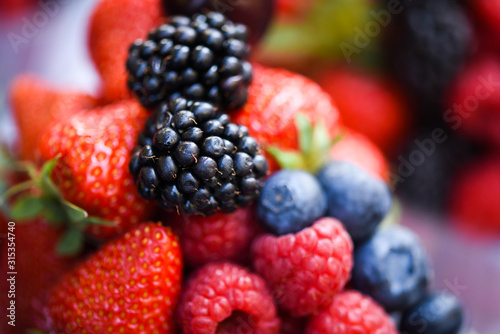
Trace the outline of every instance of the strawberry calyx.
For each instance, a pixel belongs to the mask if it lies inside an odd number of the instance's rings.
[[[114,227],[115,223],[96,217],[90,216],[87,211],[65,200],[63,196],[52,180],[52,173],[59,158],[57,157],[44,164],[39,171],[30,163],[24,163],[20,164],[29,176],[29,180],[18,184],[7,190],[0,198],[0,203],[6,203],[6,200],[18,194],[9,210],[9,216],[14,219],[24,222],[36,217],[41,217],[49,224],[59,227],[65,227],[66,231],[61,238],[57,247],[58,254],[68,256],[72,256],[77,254],[82,250],[84,242],[84,232],[88,225],[94,224]]]
[[[313,126],[309,119],[301,114],[296,115],[295,122],[298,134],[299,145],[299,150],[284,150],[274,146],[267,147],[266,150],[278,163],[282,169],[296,169],[305,170],[311,173],[315,173],[320,169],[328,162],[330,149],[338,142],[342,139],[343,135],[341,134],[334,138],[331,137],[323,123],[319,121]]]

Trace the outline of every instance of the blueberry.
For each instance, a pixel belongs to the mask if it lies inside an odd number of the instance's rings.
[[[318,174],[318,179],[327,196],[328,204],[328,215],[338,219],[342,222],[351,236],[354,242],[365,240],[371,236],[390,209],[392,205],[392,196],[389,188],[382,180],[374,178],[358,167],[350,163],[333,161],[327,164]]]
[[[291,233],[295,233],[311,225],[317,220],[324,216],[326,209],[326,197],[318,182],[314,176],[304,171],[296,170],[282,170],[272,175],[267,181],[261,191],[257,209],[259,219],[267,229],[279,235]]]
[[[421,302],[404,313],[401,323],[401,332],[408,334],[457,334],[461,327],[463,320],[463,311],[461,306],[456,297],[447,293],[435,293],[428,296]]]
[[[392,226],[375,234],[371,239],[357,248],[354,255],[354,266],[352,274],[352,280],[354,288],[368,295],[389,311],[399,311],[411,307],[423,299],[426,294],[429,280],[430,270],[427,255],[416,235],[408,229],[400,226]]]

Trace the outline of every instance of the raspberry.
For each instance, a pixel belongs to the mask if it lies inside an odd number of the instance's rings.
[[[290,234],[279,237],[268,235],[261,236],[255,240],[252,246],[254,267],[266,280],[275,293],[275,297],[282,308],[287,310],[294,316],[303,316],[311,314],[330,304],[335,294],[344,287],[349,278],[353,263],[353,246],[350,237],[340,222],[332,218],[325,218],[318,221],[311,227],[305,229],[296,234]]]
[[[345,291],[337,295],[329,307],[311,318],[308,326],[306,330],[306,334],[326,334],[330,333],[341,334],[353,333],[374,334],[397,334],[398,332],[392,320],[386,312],[376,303],[370,298],[355,291]]]
[[[219,263],[208,265],[202,268],[189,279],[185,286],[178,309],[178,320],[185,334],[215,334],[244,333],[275,334],[279,332],[280,323],[272,297],[263,279],[258,276],[247,271],[241,267],[230,263]]]
[[[180,237],[181,246],[186,263],[192,266],[197,266],[206,264],[210,262],[226,260],[237,261],[245,261],[252,241],[257,233],[258,227],[255,220],[253,207],[241,208],[231,214],[223,214],[219,213],[209,217],[176,215],[169,218],[173,228]]]
[[[128,87],[146,108],[153,108],[166,99],[182,96],[194,100],[210,101],[226,110],[236,109],[244,105],[248,97],[247,88],[252,79],[252,67],[249,62],[243,60],[248,56],[249,47],[246,43],[247,35],[247,28],[240,24],[234,24],[219,13],[211,12],[205,14],[195,14],[191,19],[184,16],[173,16],[168,23],[154,29],[149,33],[147,41],[138,40],[130,47],[127,68],[129,74]]]
[[[145,130],[139,137],[139,145],[132,155],[129,167],[137,182],[139,193],[146,199],[155,199],[168,211],[176,211],[188,214],[210,215],[218,211],[233,212],[239,207],[247,206],[257,197],[262,186],[262,178],[267,174],[268,166],[255,139],[249,136],[247,128],[230,122],[227,114],[217,114],[215,106],[207,102],[195,102],[178,98],[166,103],[162,103],[151,117],[147,120]]]

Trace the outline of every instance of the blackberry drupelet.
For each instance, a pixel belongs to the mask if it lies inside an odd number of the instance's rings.
[[[209,101],[225,111],[236,109],[244,105],[247,99],[247,90],[252,78],[252,65],[245,60],[249,52],[249,47],[246,42],[247,36],[247,29],[244,25],[232,23],[221,14],[216,12],[210,12],[206,14],[196,14],[191,19],[185,16],[173,16],[168,23],[153,29],[146,40],[137,40],[130,48],[127,63],[127,70],[129,74],[128,83],[129,88],[133,93],[146,108],[153,108],[166,100],[182,97],[195,101]]]
[[[167,102],[161,103],[147,121],[145,128],[139,137],[139,144],[132,154],[129,167],[137,183],[138,190],[142,197],[151,200],[156,199],[165,209],[188,214],[210,215],[218,211],[231,212],[240,207],[249,205],[258,195],[263,183],[262,178],[268,173],[268,164],[255,139],[249,136],[247,128],[230,122],[227,114],[218,114],[215,106],[209,102],[192,101],[182,98],[177,98]]]
[[[439,118],[441,113],[435,113],[435,108],[441,108],[443,96],[449,84],[462,66],[470,49],[472,29],[461,4],[456,0],[427,0],[411,1],[407,0],[401,4],[404,8],[403,12],[395,17],[395,22],[391,24],[391,28],[387,37],[388,47],[388,58],[390,66],[412,96],[417,104],[420,112],[427,114],[433,113]]]

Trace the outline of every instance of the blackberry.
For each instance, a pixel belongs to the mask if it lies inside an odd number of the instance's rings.
[[[130,48],[126,66],[129,74],[128,81],[129,88],[145,108],[154,108],[162,102],[179,97],[183,97],[194,101],[208,101],[227,111],[239,108],[245,104],[248,94],[247,90],[252,78],[252,66],[245,60],[249,52],[249,47],[246,42],[247,36],[247,29],[244,25],[232,23],[221,14],[214,11],[206,14],[197,14],[190,18],[183,16],[173,16],[168,23],[153,29],[149,34],[147,40],[137,40]]]
[[[403,2],[404,11],[395,17],[395,21],[387,37],[389,63],[395,74],[413,97],[418,106],[419,112],[439,117],[440,113],[434,113],[442,104],[443,96],[449,84],[460,69],[467,57],[471,42],[472,28],[467,18],[463,7],[455,0],[427,0],[411,1],[407,0]]]
[[[208,102],[193,101],[182,98],[177,98],[168,102],[164,102],[155,108],[154,112],[149,118],[139,140],[139,144],[134,150],[128,167],[135,178],[140,195],[149,200],[156,199],[165,209],[188,214],[210,215],[218,211],[231,212],[240,207],[249,205],[258,195],[263,184],[263,178],[268,172],[267,162],[254,138],[248,136],[248,128],[230,123],[227,114],[218,114],[215,106]]]

